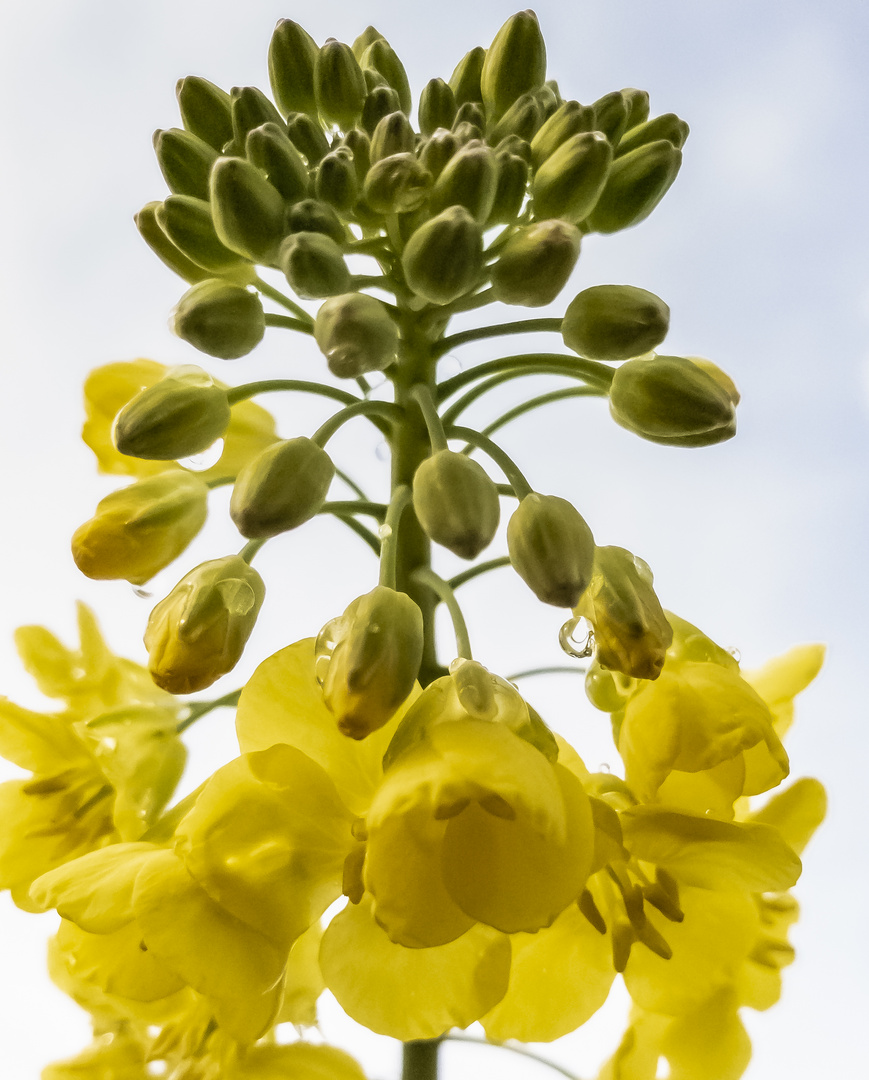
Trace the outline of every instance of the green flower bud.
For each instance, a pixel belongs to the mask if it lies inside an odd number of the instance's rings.
[[[741,395],[731,377],[711,361],[705,358],[697,356],[689,356],[688,360],[711,376],[725,392],[734,406],[738,405],[741,399]]]
[[[505,303],[534,307],[549,304],[557,297],[568,280],[579,257],[581,234],[575,226],[558,218],[526,226],[513,234],[502,249],[499,259],[492,268],[492,284],[495,298]]]
[[[653,577],[648,565],[625,549],[618,547],[598,547],[595,552],[593,576],[574,613],[587,619],[593,626],[596,662],[603,668],[618,671],[633,678],[656,680],[662,668],[674,634],[653,589]]]
[[[309,192],[310,184],[308,170],[303,159],[288,135],[285,125],[266,123],[249,131],[244,150],[249,161],[264,173],[269,182],[279,193],[287,203],[293,203],[306,197]]]
[[[491,119],[498,120],[521,95],[544,85],[546,69],[546,47],[534,11],[527,10],[511,16],[499,30],[486,54],[481,73],[482,100]]]
[[[460,148],[465,145],[471,142],[479,143],[483,141],[483,128],[467,121],[455,122],[453,130],[458,142]]]
[[[249,260],[224,245],[218,237],[214,223],[210,204],[204,200],[182,195],[174,195],[168,197],[158,208],[156,214],[158,223],[166,235],[184,254],[211,273],[206,277],[239,271],[252,273]]]
[[[209,176],[212,166],[218,155],[212,147],[188,132],[180,129],[156,130],[153,137],[153,144],[160,169],[171,192],[207,199],[209,190]]]
[[[288,229],[289,233],[304,232],[318,232],[328,236],[338,244],[342,244],[346,237],[346,229],[334,208],[323,202],[313,199],[305,199],[294,205],[288,212]]]
[[[452,126],[458,108],[452,88],[442,79],[436,78],[429,81],[423,89],[419,99],[418,114],[419,128],[423,135],[431,136],[438,127],[448,129]]]
[[[290,235],[282,242],[277,261],[288,282],[298,296],[304,299],[318,299],[349,292],[351,276],[340,248],[331,237],[319,232],[298,232]]]
[[[590,359],[604,361],[620,361],[643,355],[653,349],[665,339],[669,325],[669,307],[653,293],[629,285],[601,285],[589,288],[579,293],[567,308],[562,325],[562,334],[565,345],[578,354]]]
[[[383,35],[372,25],[369,25],[365,29],[352,43],[351,50],[357,61],[361,61],[364,54],[371,44],[378,40],[383,39]]]
[[[189,694],[206,688],[232,669],[240,659],[264,599],[265,587],[260,575],[239,556],[230,556],[200,564],[180,581],[165,599],[156,606],[149,617],[144,639],[149,655],[149,670],[153,680],[159,687],[173,694]]]
[[[524,497],[510,519],[507,529],[508,552],[513,567],[540,600],[553,606],[575,608],[592,576],[595,546],[591,530],[574,506],[562,498],[532,493]]]
[[[324,157],[318,166],[315,183],[315,188],[318,199],[333,206],[336,210],[346,212],[356,203],[359,191],[359,183],[351,151],[343,147],[339,147]]]
[[[497,185],[493,205],[486,223],[487,227],[496,224],[508,224],[514,222],[521,212],[524,202],[528,184],[529,166],[523,157],[513,153],[498,150],[496,154],[498,169]]]
[[[231,101],[228,93],[206,79],[196,76],[189,76],[179,80],[176,85],[176,94],[183,124],[186,130],[219,152],[232,137]]]
[[[367,47],[360,60],[360,67],[377,70],[385,79],[388,85],[397,92],[401,109],[406,115],[410,114],[412,103],[411,91],[406,71],[400,59],[384,38],[379,37]]]
[[[400,112],[398,94],[393,88],[385,85],[378,87],[372,88],[367,95],[364,103],[360,122],[363,129],[373,138],[375,131],[384,118],[392,114],[405,115]]]
[[[497,488],[481,465],[466,455],[445,449],[433,454],[418,467],[413,480],[413,504],[419,522],[428,537],[462,558],[473,559],[492,542],[500,520],[500,504]]]
[[[409,240],[402,255],[402,264],[407,285],[420,297],[433,304],[447,304],[473,289],[478,283],[483,267],[483,240],[480,226],[463,206],[451,206],[420,227]]]
[[[455,131],[464,125],[470,125],[476,129],[481,133],[485,130],[486,122],[485,113],[482,106],[479,102],[466,102],[458,108],[453,124],[451,128]]]
[[[162,205],[160,202],[155,201],[147,204],[133,218],[140,234],[151,249],[163,263],[190,284],[209,277],[209,272],[185,256],[168,237],[159,224],[157,214]]]
[[[538,169],[532,182],[532,193],[535,217],[539,219],[560,218],[577,223],[587,217],[597,203],[606,186],[613,156],[612,146],[600,132],[594,131],[574,135],[559,147]]]
[[[417,209],[426,202],[432,182],[431,175],[421,162],[411,153],[401,153],[382,159],[371,166],[363,187],[363,197],[368,206],[374,211],[381,214],[403,213]]]
[[[284,128],[284,120],[274,105],[257,87],[233,87],[230,93],[233,130],[232,152],[240,156],[244,151],[248,133],[252,130],[268,123],[274,124],[279,130]]]
[[[195,474],[175,468],[143,479],[100,500],[93,517],[74,532],[71,543],[73,558],[79,570],[89,578],[97,580],[125,579],[138,585],[148,580],[178,557],[202,528],[207,514],[208,486]]]
[[[667,113],[637,125],[622,137],[616,149],[616,157],[620,157],[637,148],[662,139],[667,141],[680,150],[687,139],[690,130],[688,124],[673,113]]]
[[[459,141],[455,134],[443,128],[438,128],[424,143],[419,154],[419,159],[424,168],[430,172],[433,178],[437,179],[449,161],[459,149]]]
[[[227,157],[216,161],[211,174],[211,198],[214,226],[220,240],[229,248],[257,262],[271,263],[285,231],[285,206],[280,194],[254,165],[241,158]]]
[[[169,370],[161,380],[137,394],[116,416],[113,435],[115,444],[120,453],[148,460],[175,460],[188,457],[203,451],[224,434],[231,418],[226,390],[217,384],[209,374],[193,365]]]
[[[291,113],[287,121],[287,129],[289,137],[296,148],[306,159],[309,166],[313,168],[331,148],[321,127],[317,121],[305,113]]]
[[[265,331],[265,321],[262,305],[258,295],[242,287],[217,279],[208,279],[195,285],[181,298],[172,315],[171,326],[174,333],[200,351],[222,359],[235,359],[247,354],[261,342]]]
[[[628,107],[628,114],[626,131],[629,131],[638,125],[643,123],[648,119],[650,111],[650,104],[648,92],[634,88],[625,88],[620,92]]]
[[[496,144],[510,134],[514,134],[527,141],[531,140],[544,121],[544,109],[538,97],[532,92],[521,96],[503,115],[489,135],[490,142]]]
[[[499,156],[507,154],[511,154],[519,157],[529,165],[531,161],[531,145],[525,140],[520,138],[516,135],[509,135],[499,141],[495,147],[496,154]]]
[[[534,95],[540,104],[542,111],[544,121],[554,114],[563,102],[558,90],[557,83],[553,80],[548,80],[543,86],[534,91]]]
[[[371,136],[371,157],[372,163],[392,155],[412,152],[415,145],[415,134],[406,115],[400,110],[383,117],[378,123]]]
[[[594,129],[603,133],[614,147],[627,129],[629,111],[629,105],[621,91],[614,91],[595,101],[591,107],[594,113]]]
[[[379,88],[386,88],[392,90],[389,86],[384,76],[379,72],[372,68],[362,68],[367,90],[369,96],[373,90]],[[397,92],[393,91],[395,98],[395,108],[399,109]],[[364,116],[364,106],[363,108],[363,118]]]
[[[334,124],[343,130],[350,129],[361,115],[367,90],[361,68],[349,46],[334,39],[328,39],[318,52],[315,64],[315,90],[318,110],[321,116],[327,123]]]
[[[274,443],[244,465],[235,480],[230,503],[230,516],[243,536],[250,538],[267,538],[298,527],[316,515],[324,503],[335,472],[334,466],[328,454],[309,438],[299,437]]]
[[[637,224],[648,216],[661,200],[675,179],[681,165],[682,153],[667,140],[659,140],[637,148],[614,161],[605,187],[587,222],[591,230],[603,233],[611,233]]]
[[[314,334],[317,345],[326,357],[330,371],[339,378],[354,378],[369,372],[384,369],[394,361],[398,346],[398,330],[383,304],[374,297],[360,293],[348,293],[327,300],[320,308],[315,319]]]
[[[358,183],[361,189],[371,164],[370,139],[366,132],[358,128],[354,128],[345,134],[341,144],[351,151]]]
[[[277,23],[270,42],[268,53],[268,67],[270,83],[274,99],[284,118],[295,112],[315,115],[317,110],[314,86],[314,71],[318,48],[313,39],[299,24],[287,19],[281,19]]]
[[[487,51],[481,46],[477,46],[468,52],[455,68],[449,80],[449,85],[453,92],[457,105],[460,106],[467,102],[483,102],[481,84],[482,71]]]
[[[584,106],[574,100],[564,102],[540,128],[531,141],[531,161],[536,169],[572,136],[593,130],[594,113],[592,108]]]
[[[631,359],[616,370],[610,390],[610,408],[613,418],[622,426],[652,440],[689,446],[708,445],[728,439],[735,433],[735,406],[728,391],[707,372],[686,358],[671,356],[656,356],[649,359]]]
[[[362,739],[388,722],[412,691],[421,664],[423,645],[423,621],[419,607],[405,594],[378,584],[371,592],[353,600],[340,619],[329,624],[318,641],[318,651],[322,656],[333,642],[323,680],[323,692],[325,703],[335,716],[340,731],[351,738]],[[328,635],[334,635],[327,644],[323,639]]]
[[[493,207],[497,190],[498,164],[494,151],[483,143],[469,143],[458,151],[449,161],[435,183],[431,193],[430,210],[434,215],[449,207],[461,206],[465,208],[480,225],[485,225]]]

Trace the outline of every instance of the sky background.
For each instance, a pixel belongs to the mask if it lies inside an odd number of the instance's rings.
[[[801,698],[790,748],[793,775],[817,775],[830,789],[829,821],[808,851],[797,894],[804,910],[793,936],[798,952],[780,1005],[767,1015],[744,1013],[756,1049],[748,1080],[849,1075],[865,1060],[867,847],[864,827],[868,742],[865,707],[869,413],[869,226],[866,209],[869,7],[849,0],[644,0],[541,1],[536,8],[562,94],[586,102],[627,85],[650,91],[653,115],[674,110],[692,125],[680,178],[650,219],[624,234],[587,237],[576,273],[551,314],[587,285],[624,281],[658,293],[672,308],[667,353],[707,355],[732,375],[743,394],[736,440],[704,450],[678,450],[645,443],[611,423],[604,403],[569,401],[504,429],[503,442],[538,488],[572,499],[600,542],[626,546],[651,563],[662,602],[740,654],[750,668],[800,641],[825,641],[829,660],[818,682]],[[193,563],[238,549],[238,539],[224,521],[227,492],[215,494],[211,522],[184,559],[149,585],[153,598],[137,598],[127,584],[85,581],[73,566],[67,538],[118,481],[97,475],[92,455],[80,441],[82,381],[93,366],[143,355],[167,363],[201,363],[229,383],[274,375],[306,378],[319,362],[312,345],[274,330],[251,358],[230,365],[207,360],[170,334],[166,320],[184,285],[147,250],[131,222],[134,211],[166,191],[151,149],[151,131],[179,124],[173,88],[180,75],[201,74],[222,85],[267,85],[266,50],[277,17],[295,18],[320,42],[330,35],[349,42],[372,21],[404,59],[415,95],[432,76],[447,77],[468,48],[489,42],[514,6],[502,2],[368,3],[322,0],[315,5],[187,0],[123,3],[46,0],[0,8],[0,61],[5,78],[4,161],[0,174],[0,326],[4,387],[0,402],[3,507],[0,690],[24,705],[44,707],[17,662],[10,634],[21,623],[42,623],[72,642],[77,597],[95,608],[114,651],[142,660],[141,634],[149,609]],[[258,561],[270,594],[245,660],[224,685],[230,690],[269,652],[312,632],[373,583],[374,565],[360,543],[333,523],[319,521],[266,547]],[[5,1076],[35,1080],[46,1061],[77,1052],[88,1040],[86,1018],[46,981],[43,954],[52,919],[21,914],[0,896],[0,1034]],[[500,673],[560,661],[555,640],[562,615],[535,603],[516,577],[502,570],[464,594],[475,653]],[[565,676],[525,683],[524,690],[549,721],[571,738],[592,769],[614,760],[605,718],[585,705],[580,678]],[[585,1077],[618,1041],[620,998],[612,1011],[548,1051]],[[323,1033],[357,1054],[373,1076],[396,1076],[397,1053],[387,1042],[344,1024],[327,1003]],[[223,712],[194,729],[190,785],[234,753],[230,713]],[[383,492],[382,450],[361,424],[347,427],[333,444],[358,479]],[[502,1051],[445,1050],[446,1080],[497,1069],[502,1077],[547,1075]],[[309,401],[278,405],[281,435],[310,434],[322,418]],[[506,351],[558,348],[556,338],[511,339]],[[498,355],[492,343],[462,350],[461,363]],[[495,412],[482,409],[468,416],[484,424]]]

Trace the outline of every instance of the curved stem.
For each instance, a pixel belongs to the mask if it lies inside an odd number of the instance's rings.
[[[503,449],[486,436],[472,429],[458,426],[451,426],[446,430],[450,437],[460,438],[484,451],[503,471],[515,494],[520,500],[533,491],[533,489],[517,465]]]
[[[460,332],[441,340],[433,351],[435,356],[439,358],[454,348],[466,343],[502,335],[532,332],[560,332],[562,324],[562,318],[544,318],[521,320],[475,328]]]
[[[545,373],[559,373],[582,379],[591,385],[600,387],[602,393],[608,392],[615,370],[603,364],[580,357],[548,353],[530,353],[499,358],[476,366],[452,377],[440,385],[438,398],[441,402],[467,385],[490,375],[512,372],[518,374]]]
[[[351,277],[351,290],[359,290],[363,288],[378,288],[395,295],[396,291],[396,285],[385,275],[355,275]]]
[[[473,659],[467,627],[462,612],[450,583],[441,577],[428,567],[420,567],[413,572],[412,576],[415,581],[430,588],[446,606],[452,622],[456,641],[457,656],[469,660]]]
[[[299,305],[280,291],[258,277],[255,277],[253,284],[257,290],[294,314],[308,326],[313,327],[314,321],[313,317]]]
[[[238,554],[244,561],[250,565],[257,552],[262,548],[267,541],[268,537],[258,537],[248,541]]]
[[[442,1037],[442,1041],[459,1042],[491,1047],[504,1050],[536,1061],[541,1064],[554,1070],[570,1080],[580,1080],[577,1076],[556,1063],[522,1047],[507,1043],[492,1043],[469,1036],[457,1034],[447,1034]]]
[[[373,532],[363,525],[353,517],[348,515],[336,514],[336,519],[344,524],[359,536],[371,549],[379,559],[381,551],[381,543],[379,539]]]
[[[480,292],[476,293],[471,296],[454,301],[449,307],[445,309],[450,314],[457,314],[463,312],[474,310],[487,305],[495,300],[493,289],[490,287]]]
[[[313,324],[287,316],[270,313],[265,313],[264,319],[266,327],[273,327],[284,328],[298,331],[309,335],[313,333]]]
[[[510,560],[509,556],[501,556],[483,562],[469,568],[455,575],[447,581],[452,590],[458,589],[462,585],[479,576],[492,570],[510,565]]]
[[[200,718],[215,709],[222,707],[233,707],[237,705],[241,692],[240,688],[212,701],[192,703],[190,707],[190,711],[185,719],[179,722],[176,727],[176,731],[179,735]]]
[[[356,401],[325,421],[311,437],[312,441],[322,448],[344,423],[359,415],[378,418],[386,421],[390,426],[396,422],[401,414],[401,409],[392,403],[375,401]],[[375,424],[379,429],[384,430],[381,424]]]
[[[507,681],[513,682],[520,679],[533,677],[541,675],[566,673],[586,675],[586,669],[577,666],[559,665],[553,665],[524,670],[506,676]]]
[[[396,566],[398,555],[398,537],[399,525],[403,512],[412,502],[412,493],[409,485],[401,484],[394,488],[391,500],[386,512],[384,524],[382,529],[383,537],[380,554],[380,571],[379,584],[396,589]]]
[[[556,401],[572,397],[585,396],[596,396],[595,390],[586,386],[564,388],[546,393],[520,403],[506,412],[482,429],[483,434],[490,435],[513,420],[530,411]]]
[[[428,432],[433,453],[448,449],[448,445],[442,422],[438,414],[436,405],[430,389],[425,384],[419,383],[410,389],[410,396],[420,407]]]
[[[373,517],[378,521],[382,522],[387,512],[387,506],[381,503],[360,499],[358,500],[337,500],[324,503],[318,513],[329,513],[341,516],[361,514]]]
[[[207,480],[205,483],[209,490],[213,490],[219,487],[235,483],[235,476],[230,475],[228,476],[222,476]]]
[[[356,396],[338,388],[311,381],[290,379],[271,379],[257,381],[230,388],[227,393],[228,404],[232,405],[261,393],[281,391],[295,391],[315,394],[335,400],[347,405],[356,403],[361,400]]]
[[[350,476],[340,469],[336,467],[335,474],[343,483],[349,487],[358,498],[364,501],[370,501],[367,495],[364,491]]]

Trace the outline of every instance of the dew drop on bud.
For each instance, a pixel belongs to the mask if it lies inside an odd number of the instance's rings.
[[[584,617],[575,617],[564,624],[559,632],[559,645],[566,654],[572,657],[580,659],[587,659],[592,655],[594,648],[594,637],[591,625]]]
[[[225,441],[221,438],[216,440],[212,445],[202,452],[183,459],[179,459],[178,463],[184,468],[193,472],[200,472],[208,470],[216,464],[222,455]]]
[[[385,541],[387,539],[392,535],[392,527],[387,524],[383,524],[377,529],[377,534],[380,539]]]
[[[736,660],[737,664],[741,662],[741,653],[739,649],[735,647],[728,647],[727,652]]]

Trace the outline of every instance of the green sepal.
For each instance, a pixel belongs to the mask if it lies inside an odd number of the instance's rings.
[[[357,37],[352,43],[351,48],[354,56],[361,65],[361,60],[366,50],[377,40],[383,39],[383,35],[372,25],[368,25]]]
[[[558,607],[575,608],[590,581],[593,570],[595,546],[591,530],[572,504],[562,498],[531,493],[524,497],[508,522],[507,541],[509,556],[515,570],[542,602]]]
[[[687,139],[690,129],[686,122],[673,113],[667,113],[646,121],[634,127],[622,137],[616,149],[616,158],[639,147],[661,139],[668,141],[677,149],[681,149]]]
[[[534,11],[526,10],[511,16],[500,28],[486,54],[481,73],[482,100],[490,120],[497,121],[523,94],[535,90],[544,84],[546,71],[546,47]]]
[[[407,243],[402,256],[402,264],[407,284],[418,296],[433,304],[447,304],[472,290],[479,282],[483,267],[483,249],[482,230],[479,224],[464,206],[451,206],[416,230]]]
[[[612,233],[637,224],[649,216],[672,185],[681,165],[682,153],[667,140],[659,140],[631,151],[613,162],[605,187],[586,223],[590,230],[602,233]]]
[[[288,203],[294,203],[306,197],[309,192],[310,180],[307,166],[287,133],[286,124],[266,123],[249,131],[246,139],[245,152],[249,161],[264,173],[267,179]]]
[[[364,77],[360,66],[350,47],[334,39],[330,39],[319,49],[315,64],[314,79],[317,107],[321,117],[329,124],[334,124],[344,131],[352,128],[361,115],[367,91]]]
[[[285,231],[285,204],[280,194],[253,164],[242,158],[226,157],[216,161],[211,174],[211,201],[214,224],[218,237],[228,248],[257,262],[271,263]]]
[[[287,233],[308,232],[318,232],[328,236],[338,244],[343,244],[347,235],[346,227],[332,206],[316,199],[305,199],[292,206],[287,215]]]
[[[362,186],[371,164],[371,149],[370,138],[366,132],[359,128],[353,128],[343,136],[341,145],[347,147],[351,152],[359,186]]]
[[[411,153],[401,153],[380,160],[373,164],[368,172],[363,189],[363,197],[368,206],[377,213],[383,214],[404,213],[417,209],[427,200],[432,183],[431,175],[422,163]]]
[[[398,347],[398,330],[383,303],[370,295],[356,292],[333,297],[325,301],[317,313],[314,328],[315,341],[326,358],[330,371],[339,378],[355,378],[372,371],[383,370],[395,360]]]
[[[209,198],[209,176],[212,166],[218,155],[216,151],[204,141],[187,131],[175,128],[154,131],[153,144],[159,167],[170,191],[175,194],[183,194],[205,199]]]
[[[279,250],[277,261],[288,282],[298,296],[304,299],[320,299],[348,292],[350,285],[350,274],[340,248],[332,238],[320,232],[295,232],[284,239]]]
[[[531,160],[535,168],[539,168],[560,146],[573,136],[593,130],[594,124],[594,113],[592,107],[581,105],[578,101],[570,100],[562,103],[540,128],[531,141]]]
[[[463,206],[479,224],[484,225],[490,214],[496,197],[498,174],[498,163],[494,150],[482,143],[469,143],[452,156],[435,183],[431,193],[430,208],[433,215],[451,206]]]
[[[181,298],[172,315],[171,328],[176,335],[206,354],[225,360],[235,359],[250,353],[264,337],[265,325],[262,305],[258,295],[244,288],[222,280],[211,278],[196,284]]]
[[[486,115],[481,102],[465,102],[458,107],[451,130],[455,131],[464,126],[470,125],[481,133],[486,129]]]
[[[268,538],[298,527],[317,514],[324,502],[335,473],[335,467],[327,453],[309,438],[299,437],[274,443],[244,465],[235,480],[230,501],[230,516],[241,534],[248,538]]]
[[[224,245],[218,236],[213,222],[211,205],[204,200],[184,195],[172,195],[156,208],[156,218],[161,228],[173,244],[185,255],[207,271],[206,276],[222,275],[239,271],[243,273],[250,267],[250,260]]]
[[[501,251],[498,260],[492,267],[491,276],[494,297],[505,303],[534,307],[549,304],[557,297],[567,282],[579,258],[581,238],[580,230],[563,219],[551,219],[524,227],[511,236]]]
[[[156,200],[145,205],[133,218],[140,234],[150,248],[164,264],[189,284],[193,284],[210,276],[209,271],[196,264],[180,251],[158,224],[157,212],[162,204]]]
[[[617,362],[641,356],[655,348],[664,340],[669,328],[669,308],[665,302],[651,292],[630,285],[599,285],[583,290],[569,304],[562,322],[562,334],[565,345],[579,355],[598,361]]]
[[[648,91],[632,88],[623,88],[621,93],[628,107],[628,113],[626,131],[631,130],[638,125],[648,120],[650,112],[650,103]]]
[[[538,169],[532,181],[533,210],[536,219],[562,218],[573,223],[581,222],[594,208],[605,189],[613,158],[612,146],[600,132],[594,131],[574,135],[561,145]]]
[[[497,487],[480,464],[464,454],[445,449],[432,454],[421,463],[413,477],[413,504],[416,515],[423,530],[429,538],[464,559],[474,559],[493,541],[500,519],[500,503]]]
[[[360,121],[361,128],[373,139],[374,132],[385,117],[395,113],[403,116],[399,108],[399,98],[397,92],[387,85],[372,88],[367,95],[364,103]]]
[[[481,46],[477,46],[469,51],[456,66],[449,80],[449,85],[453,92],[457,105],[460,106],[467,102],[482,102],[481,77],[486,54],[486,50]]]
[[[239,156],[244,153],[247,136],[250,131],[268,123],[273,124],[280,129],[284,129],[284,120],[272,102],[256,87],[247,86],[243,87],[233,87],[230,93],[233,130],[232,153]]]
[[[231,98],[228,93],[208,80],[198,76],[190,76],[177,80],[176,95],[184,128],[219,152],[232,138]]]
[[[399,110],[392,112],[380,119],[371,136],[371,158],[372,164],[384,158],[399,154],[413,152],[415,144],[415,134],[405,113]]]
[[[288,116],[287,125],[287,131],[290,139],[295,147],[306,159],[309,167],[314,168],[330,149],[328,141],[318,121],[306,113],[296,112]]]
[[[515,221],[522,209],[527,189],[529,170],[528,162],[522,157],[514,153],[499,151],[496,154],[498,169],[497,185],[492,208],[486,222],[486,227],[497,224],[509,224]]]
[[[443,128],[439,128],[425,141],[419,152],[420,163],[429,171],[434,179],[438,178],[447,164],[459,149],[459,140],[454,133]]]
[[[398,93],[401,109],[406,115],[410,114],[412,103],[411,91],[406,71],[399,57],[384,38],[379,37],[366,48],[359,62],[361,67],[375,69],[386,79],[387,84]]]
[[[443,79],[435,78],[428,82],[421,92],[418,108],[418,122],[421,133],[425,136],[431,136],[437,128],[451,129],[458,108],[452,88]]]
[[[518,98],[504,114],[488,135],[490,143],[496,144],[509,135],[515,135],[530,142],[543,123],[545,118],[543,107],[536,93],[527,93]]]
[[[325,156],[318,166],[315,181],[315,191],[318,199],[334,207],[338,212],[348,212],[356,202],[359,192],[359,184],[351,150],[345,147],[340,147]]]
[[[621,91],[613,91],[598,99],[591,107],[594,112],[594,129],[604,133],[613,146],[617,144],[627,129],[629,113],[629,105]]]
[[[299,24],[287,19],[281,19],[277,23],[270,42],[268,53],[268,67],[270,84],[275,101],[284,118],[295,112],[315,115],[317,111],[314,84],[314,71],[318,47],[312,38]]]

